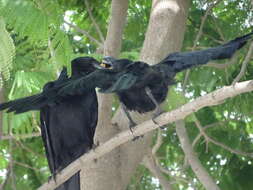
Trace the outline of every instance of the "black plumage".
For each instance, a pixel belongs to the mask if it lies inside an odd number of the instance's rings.
[[[126,110],[136,111],[143,113],[157,109],[157,116],[161,111],[158,105],[163,102],[166,98],[169,86],[175,83],[174,78],[177,73],[189,68],[200,65],[206,64],[211,60],[217,60],[231,58],[236,51],[243,47],[252,36],[253,32],[248,34],[237,38],[222,45],[204,50],[188,52],[178,52],[170,54],[158,64],[151,66],[144,62],[138,61],[135,62],[127,59],[115,59],[112,57],[105,57],[100,65],[95,64],[98,70],[87,76],[70,83],[59,92],[64,93],[74,93],[96,87],[100,87],[100,92],[107,93],[116,93],[123,104],[123,108]]]
[[[0,105],[1,110],[6,109],[10,112],[21,113],[32,110],[40,110],[41,132],[43,141],[45,148],[50,170],[54,175],[73,161],[89,150],[93,144],[93,139],[97,123],[98,107],[96,92],[94,88],[87,90],[80,94],[70,95],[65,96],[57,93],[58,90],[63,86],[66,81],[77,79],[81,76],[86,76],[95,70],[92,63],[97,61],[90,57],[80,57],[72,61],[72,76],[68,78],[66,69],[65,67],[56,81],[50,82],[45,85],[42,93],[32,96],[11,101]],[[76,190],[80,189],[79,171],[63,184],[58,187],[57,190]]]
[[[133,85],[127,87],[127,89],[121,90],[121,86],[123,85],[123,82],[118,82],[114,84],[111,88],[104,91],[105,92],[116,92],[119,97],[120,101],[126,106],[128,110],[137,111],[142,113],[154,110],[156,108],[156,104],[150,97],[147,93],[149,90],[158,104],[162,103],[165,99],[167,95],[168,87],[169,86],[175,83],[174,78],[177,73],[189,68],[200,65],[207,64],[211,60],[217,60],[231,58],[236,51],[244,46],[251,37],[253,33],[252,31],[251,33],[237,38],[222,45],[204,50],[188,52],[179,52],[170,54],[158,64],[151,66],[143,62],[133,62],[129,60],[130,64],[132,68],[129,72],[129,76],[124,76],[124,80],[128,80],[128,83],[131,83],[130,78],[134,81]],[[115,65],[122,61],[120,59],[106,58],[105,62],[110,62],[110,64]]]

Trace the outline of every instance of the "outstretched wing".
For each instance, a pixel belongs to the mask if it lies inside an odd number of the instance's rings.
[[[135,84],[137,80],[137,76],[136,76],[131,73],[126,73],[119,77],[119,79],[108,88],[104,89],[106,88],[102,88],[98,91],[104,93],[109,93],[118,92],[129,89],[130,88]]]
[[[23,113],[24,112],[32,110],[39,110],[41,106],[42,105],[45,98],[44,97],[42,94],[38,94],[36,95],[31,96],[23,98],[22,98],[15,100],[0,104],[0,110],[4,110],[7,109],[7,112]]]
[[[91,89],[95,89],[96,87],[101,88],[108,86],[110,86],[110,85],[114,80],[115,75],[111,73],[107,72],[105,72],[102,70],[97,70],[89,74],[89,75],[77,78],[73,78],[64,83],[58,93],[59,96],[63,96],[80,95],[86,92]]]
[[[50,82],[45,85],[43,89],[43,92],[38,94],[22,98],[14,100],[0,104],[0,110],[4,110],[7,109],[7,112],[15,112],[16,114],[25,112],[33,110],[40,110],[43,106],[47,105],[50,101],[54,101],[48,98],[48,95],[51,88],[55,88],[63,83],[64,83],[64,81],[68,80],[67,71],[66,67],[64,67],[60,74],[58,79],[56,81]]]
[[[158,64],[167,64],[172,67],[175,72],[179,72],[197,65],[206,64],[211,60],[215,60],[222,59],[231,58],[236,51],[243,47],[252,36],[253,32],[252,32],[248,34],[237,38],[225,44],[212,48],[211,48],[204,50],[188,52],[179,52],[170,54],[163,60]]]

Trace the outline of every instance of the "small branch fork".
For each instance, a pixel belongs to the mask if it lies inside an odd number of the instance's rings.
[[[253,80],[248,80],[250,81],[240,82],[230,86],[226,86],[213,92],[197,98],[193,101],[186,104],[172,111],[164,113],[157,117],[154,121],[160,125],[154,124],[153,120],[149,120],[142,123],[137,126],[133,130],[133,135],[139,136],[167,124],[183,119],[187,116],[199,110],[204,107],[209,106],[220,104],[226,99],[233,97],[240,94],[248,92],[253,91]],[[126,130],[117,134],[109,140],[89,152],[85,154],[61,171],[61,173],[56,176],[57,181],[51,180],[40,187],[39,190],[52,190],[64,182],[75,173],[80,170],[83,164],[88,161],[96,159],[110,152],[117,147],[131,140],[132,138],[132,133],[128,130]]]
[[[144,165],[158,178],[160,183],[163,188],[164,189],[169,190],[173,189],[171,185],[171,184],[176,183],[179,181],[184,182],[182,183],[191,184],[193,187],[193,184],[189,179],[179,176],[172,175],[171,171],[167,170],[166,168],[162,167],[157,157],[156,158],[156,153],[160,147],[163,143],[162,134],[162,132],[160,128],[158,128],[157,137],[156,143],[150,151],[149,155],[145,156],[143,162]],[[174,181],[169,181],[168,179],[164,177],[164,174],[168,175]]]
[[[208,128],[210,128],[210,126],[208,127],[209,126],[205,127],[202,127],[200,122],[197,118],[195,121],[195,123],[196,125],[200,132],[200,133],[195,139],[193,143],[193,147],[195,145],[197,141],[196,139],[199,139],[202,135],[205,139],[206,145],[206,151],[208,151],[208,143],[210,142],[232,153],[248,157],[253,158],[253,153],[251,153],[243,152],[239,150],[235,150],[226,145],[215,140],[206,134],[205,130]]]

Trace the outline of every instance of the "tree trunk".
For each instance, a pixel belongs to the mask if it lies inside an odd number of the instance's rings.
[[[148,133],[142,139],[122,145],[120,148],[116,149],[102,158],[85,164],[81,172],[81,186],[83,190],[89,189],[92,190],[124,190],[129,183],[130,179],[141,161],[148,152],[150,147],[153,133]],[[188,0],[153,0],[151,14],[146,36],[141,53],[141,60],[151,64],[156,63],[163,58],[169,53],[174,51],[178,51],[181,47],[185,30],[185,26],[188,7]],[[100,106],[99,111],[99,123],[96,132],[96,139],[100,142],[104,142],[119,132],[127,128],[128,128],[128,121],[122,111],[118,109],[112,120],[113,125],[110,124],[111,107],[111,97],[109,96],[99,95],[99,102]],[[126,18],[127,6],[127,0],[113,0],[112,3],[111,18],[105,45],[105,55],[111,55],[116,57],[120,51],[120,48],[124,23]],[[137,113],[131,113],[134,119],[138,124],[151,117],[151,113],[141,115]]]

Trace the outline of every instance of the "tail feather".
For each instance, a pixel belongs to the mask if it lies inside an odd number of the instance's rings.
[[[238,37],[222,45],[204,50],[195,51],[189,52],[179,52],[170,54],[163,60],[158,64],[166,64],[170,66],[175,72],[179,72],[186,69],[199,65],[206,64],[211,60],[215,60],[231,58],[234,54],[235,52],[241,48],[246,44],[248,40],[252,38],[253,32],[250,33],[240,37]]]

